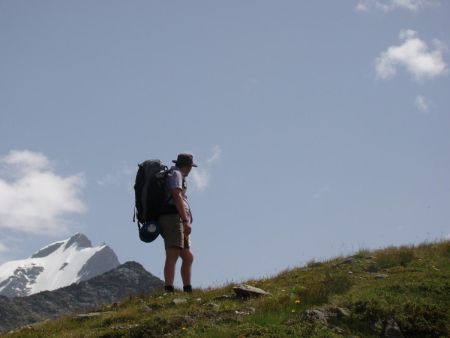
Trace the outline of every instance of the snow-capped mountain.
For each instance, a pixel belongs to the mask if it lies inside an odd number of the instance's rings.
[[[9,297],[26,296],[46,290],[53,290],[86,280],[115,268],[120,264],[116,255],[112,249],[106,245],[102,245],[93,247],[89,239],[81,233],[78,233],[68,239],[52,243],[44,247],[35,253],[29,258],[20,260],[11,261],[0,265],[0,294]]]
[[[139,263],[131,261],[120,265],[116,268],[87,280],[51,291],[42,292],[25,297],[8,298],[0,296],[0,336],[7,330],[11,330],[23,326],[69,314],[90,311],[94,308],[98,309],[102,305],[118,303],[131,296],[145,294],[149,295],[155,292],[162,291],[165,283],[144,269]]]

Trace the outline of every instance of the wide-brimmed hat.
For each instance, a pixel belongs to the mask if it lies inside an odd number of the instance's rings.
[[[178,167],[189,166],[197,167],[197,166],[193,161],[193,156],[192,154],[184,153],[180,153],[182,154],[178,154],[177,160],[173,160],[172,162],[176,164]]]

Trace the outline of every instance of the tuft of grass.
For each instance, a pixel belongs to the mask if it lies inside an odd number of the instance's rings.
[[[440,249],[441,254],[445,257],[450,259],[450,241],[443,241],[439,247]]]
[[[303,303],[310,305],[316,305],[326,303],[328,302],[331,295],[344,293],[350,289],[352,285],[352,281],[348,275],[342,272],[334,272],[326,271],[324,278],[317,283],[313,283],[308,285],[308,287],[302,287],[297,290],[296,293]]]
[[[370,250],[363,248],[359,250],[351,257],[358,259],[361,259],[369,257],[371,254]]]
[[[405,267],[413,260],[414,256],[414,247],[401,247],[397,248],[393,247],[390,247],[378,253],[375,258],[377,265],[382,269],[390,268],[396,266],[401,266]]]
[[[306,264],[306,267],[311,268],[319,266],[323,265],[322,264],[321,262],[318,262],[314,259],[309,260]]]

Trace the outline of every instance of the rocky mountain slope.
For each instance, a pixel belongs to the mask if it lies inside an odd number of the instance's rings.
[[[53,290],[86,280],[115,268],[120,264],[116,255],[112,249],[106,245],[102,245],[93,247],[89,239],[81,233],[78,233],[73,236],[65,240],[52,243],[39,250],[29,258],[20,260],[11,261],[0,265],[0,295],[9,297],[26,296],[46,290]]]
[[[4,296],[0,296],[0,331],[10,330],[24,325],[60,316],[64,314],[73,313],[81,311],[87,311],[103,304],[112,304],[121,300],[127,296],[153,292],[161,289],[165,285],[162,281],[148,272],[139,264],[135,262],[128,262],[112,270],[88,280],[52,291],[45,291],[26,297],[9,298]]]

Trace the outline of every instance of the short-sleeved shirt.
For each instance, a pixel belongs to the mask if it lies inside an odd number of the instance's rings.
[[[171,194],[171,190],[177,188],[182,190],[182,196],[185,208],[188,215],[191,219],[190,221],[192,224],[192,215],[189,204],[187,195],[186,193],[187,189],[187,185],[186,181],[183,177],[182,173],[174,166],[170,168],[167,179],[167,193],[169,197],[168,203],[174,206],[174,202]]]

